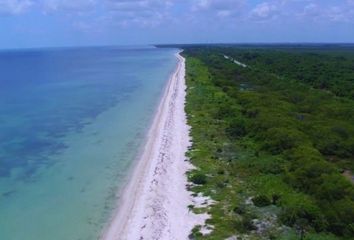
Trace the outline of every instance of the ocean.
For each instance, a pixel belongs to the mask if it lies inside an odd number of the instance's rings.
[[[117,194],[128,178],[153,116],[168,79],[176,67],[176,49],[163,49],[151,47],[89,47],[85,48],[30,49],[24,50],[0,50],[0,239],[11,240],[97,240],[120,199]]]

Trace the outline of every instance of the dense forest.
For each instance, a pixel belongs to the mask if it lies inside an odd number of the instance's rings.
[[[186,106],[193,144],[187,156],[197,168],[189,173],[190,181],[194,183],[190,190],[210,197],[216,202],[205,208],[190,206],[194,212],[207,212],[212,216],[207,222],[208,234],[202,234],[204,226],[197,226],[191,235],[191,239],[224,239],[236,236],[241,239],[354,239],[354,192],[353,181],[354,159],[354,49],[277,47],[197,46],[183,46],[187,73],[187,102]]]
[[[354,100],[354,58],[352,49],[331,49],[326,51],[326,49],[318,49],[315,51],[310,51],[310,49],[298,49],[272,50],[263,50],[265,49],[236,51],[231,48],[227,48],[226,50],[231,56],[256,68],[275,74],[280,77],[297,80],[318,89],[327,90],[338,96],[348,97]]]

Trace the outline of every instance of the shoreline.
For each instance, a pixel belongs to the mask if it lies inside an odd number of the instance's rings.
[[[193,198],[186,188],[187,182],[186,172],[193,167],[186,159],[185,154],[190,144],[189,130],[184,109],[186,92],[185,77],[185,60],[179,53],[175,55],[178,59],[177,68],[168,81],[149,130],[143,147],[126,186],[122,189],[118,208],[114,214],[107,228],[100,239],[105,240],[166,239],[187,239],[194,225],[202,225],[207,217],[205,214],[197,215],[188,210],[188,205],[193,204]]]

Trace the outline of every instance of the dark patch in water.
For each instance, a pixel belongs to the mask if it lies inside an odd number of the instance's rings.
[[[30,136],[30,137],[18,143],[8,144],[5,146],[0,146],[0,147],[4,149],[0,156],[0,177],[9,177],[9,176],[13,168],[22,168],[22,176],[18,176],[19,179],[23,178],[25,180],[33,175],[40,166],[46,166],[50,165],[48,156],[58,154],[67,147],[64,143],[58,142],[53,139],[39,139],[34,136]]]
[[[73,181],[75,178],[72,176],[71,176],[66,179],[69,181]]]
[[[58,154],[67,148],[62,139],[69,133],[80,133],[86,125],[93,121],[98,115],[122,101],[127,101],[134,95],[134,91],[144,83],[137,76],[136,71],[140,67],[134,64],[122,65],[125,53],[130,58],[133,50],[125,52],[119,49],[115,50],[94,50],[90,49],[54,50],[43,49],[32,51],[13,51],[0,53],[0,68],[1,72],[0,81],[0,177],[9,177],[13,169],[21,167],[23,173],[19,178],[25,180],[33,175],[39,167],[51,166],[50,156]],[[156,60],[149,62],[156,67]],[[141,55],[140,49],[136,54]]]
[[[7,198],[11,196],[16,193],[16,190],[12,190],[1,194],[3,198],[4,197]]]

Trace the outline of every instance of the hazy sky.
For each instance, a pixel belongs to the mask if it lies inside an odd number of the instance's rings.
[[[205,43],[220,42],[354,42],[354,0],[0,0],[0,48],[51,46],[57,46],[122,44],[179,43],[201,42]]]

